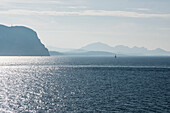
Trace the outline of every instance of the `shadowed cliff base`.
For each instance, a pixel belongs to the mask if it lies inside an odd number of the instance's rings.
[[[15,26],[7,27],[9,26],[0,25],[0,56],[49,56],[49,52],[47,48],[43,45],[38,37],[36,32],[29,28],[22,26]]]

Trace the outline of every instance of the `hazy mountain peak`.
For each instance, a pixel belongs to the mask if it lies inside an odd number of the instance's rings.
[[[110,51],[108,52],[112,51],[113,48],[106,44],[100,42],[96,42],[96,43],[89,44],[81,48],[82,49],[90,51],[108,51],[106,52]]]
[[[96,43],[92,43],[85,46],[84,47],[91,46],[95,47],[93,46],[99,46],[97,47],[101,46],[110,47],[110,46],[104,43],[98,42],[94,42]],[[83,47],[82,46],[82,48],[83,48]]]
[[[160,48],[158,48],[154,50],[164,52],[166,51]]]
[[[122,45],[118,45],[113,48],[130,48],[128,46]]]

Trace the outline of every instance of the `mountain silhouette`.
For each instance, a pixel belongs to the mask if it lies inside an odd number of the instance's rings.
[[[7,27],[9,26],[0,25],[0,56],[49,56],[49,53],[47,48],[43,45],[38,37],[36,32],[29,28],[22,26],[15,26]]]
[[[66,51],[59,51],[65,55],[71,55],[69,54],[74,55],[110,55],[114,54],[126,56],[126,55],[131,56],[170,56],[170,52],[168,51],[166,51],[160,48],[158,48],[154,50],[148,50],[148,49],[143,47],[139,47],[135,46],[131,48],[127,46],[122,45],[118,45],[113,47],[106,44],[99,42],[95,42],[97,43],[92,43],[85,46],[79,49],[76,49],[65,52]],[[104,52],[108,52],[107,54]],[[61,47],[60,50],[62,50]],[[56,51],[58,50],[53,50]],[[68,48],[67,50],[69,50]]]
[[[113,52],[113,48],[106,44],[100,42],[96,42],[96,43],[89,44],[81,48],[82,49],[88,51],[100,51]]]
[[[170,52],[168,51],[166,51],[162,49],[158,48],[154,50],[148,50],[147,48],[141,47],[136,47],[136,46],[132,48],[128,47],[129,46],[120,45],[113,47],[112,47],[108,45],[103,43],[98,42],[96,43],[89,44],[81,48],[82,49],[88,51],[103,51],[110,52],[118,54],[128,55],[141,56],[169,56],[170,54]]]

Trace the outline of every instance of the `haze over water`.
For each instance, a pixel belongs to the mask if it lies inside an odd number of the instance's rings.
[[[170,111],[170,72],[170,57],[119,57],[115,59],[114,57],[67,57],[64,56],[60,57],[0,57],[0,112],[7,112],[11,113],[26,112],[41,113],[48,112],[46,113],[59,112],[85,112],[89,113],[93,112],[100,113],[166,113]]]

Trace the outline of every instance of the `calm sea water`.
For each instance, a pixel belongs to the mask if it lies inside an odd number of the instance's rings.
[[[72,113],[143,113],[170,113],[170,57],[121,57],[116,59],[111,57],[0,57],[0,113],[16,113],[20,112],[31,113],[61,113],[65,112]]]

